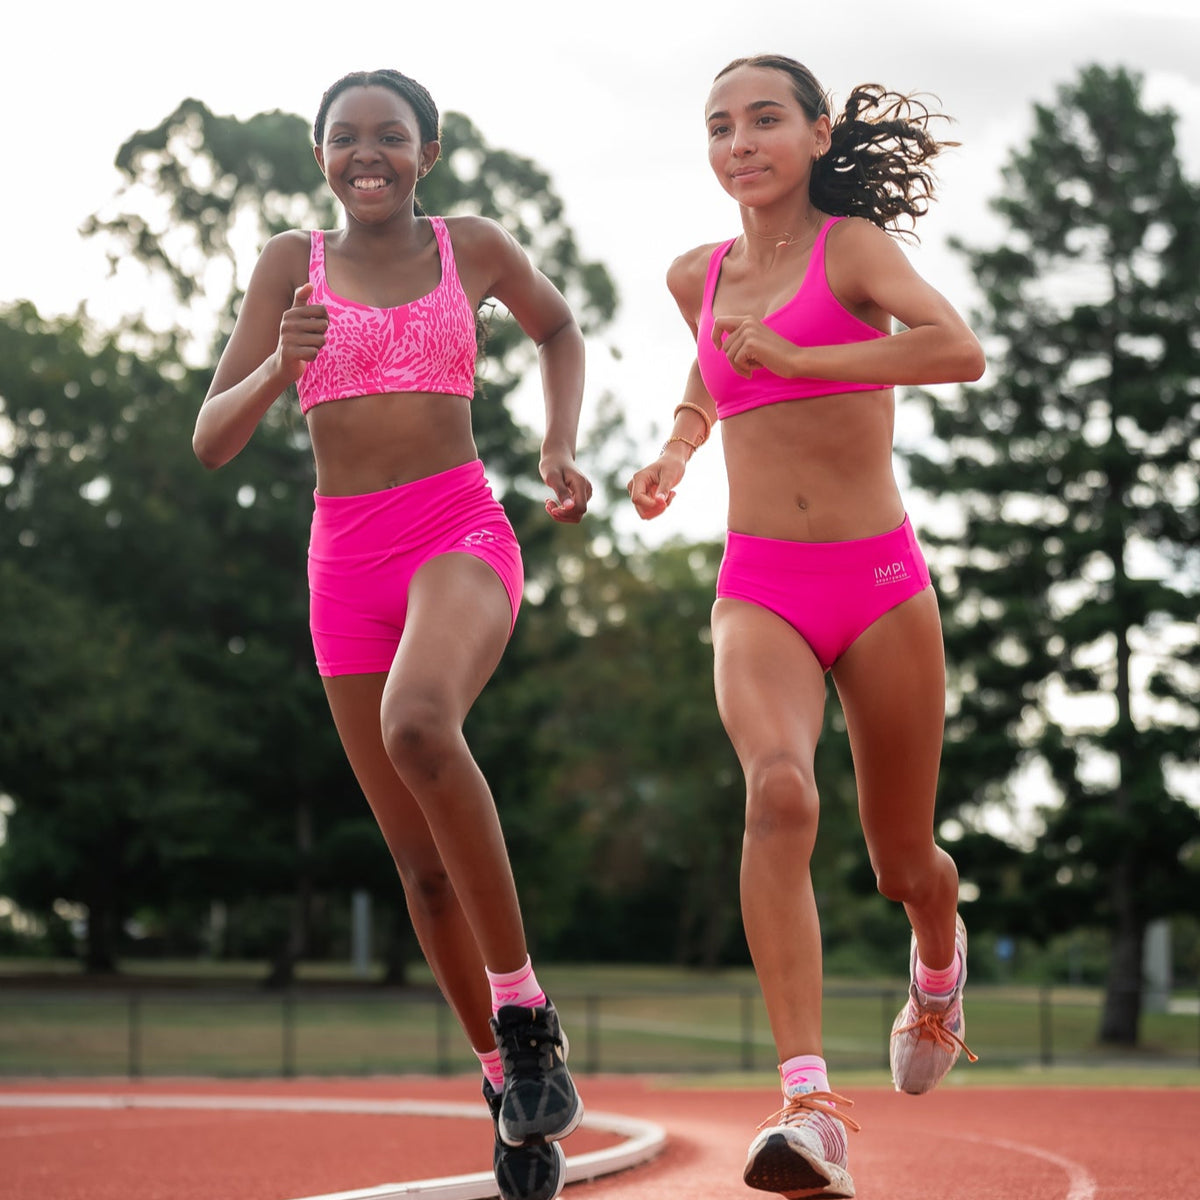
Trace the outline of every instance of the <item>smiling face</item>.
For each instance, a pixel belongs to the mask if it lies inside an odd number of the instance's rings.
[[[830,121],[824,114],[811,120],[798,100],[788,75],[777,69],[745,65],[720,76],[714,84],[706,108],[709,162],[723,188],[742,205],[755,206],[777,201],[800,189],[806,198],[813,161],[829,148]]]
[[[411,213],[416,181],[435,163],[440,147],[436,141],[422,143],[418,119],[412,106],[394,90],[385,86],[349,87],[334,98],[328,110],[322,142],[315,149],[316,158],[333,193],[346,209],[348,216],[366,223],[374,223],[400,212]]]

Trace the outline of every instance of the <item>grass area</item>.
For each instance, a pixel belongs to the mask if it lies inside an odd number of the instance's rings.
[[[475,1069],[475,1061],[423,968],[414,968],[409,989],[383,989],[337,965],[304,966],[296,987],[285,993],[265,990],[263,964],[139,963],[102,987],[88,985],[74,967],[0,960],[0,1075],[156,1075],[259,1076],[380,1073],[456,1073]],[[703,1082],[744,1077],[759,1086],[774,1070],[774,1052],[761,997],[750,969],[705,974],[658,966],[546,967],[538,971],[565,1017],[572,1039],[572,1060],[582,1072],[695,1073]],[[968,1041],[984,1063],[954,1074],[965,1084],[1055,1082],[1117,1074],[1129,1087],[1132,1070],[1138,1078],[1200,1086],[1200,1016],[1192,997],[1181,997],[1180,1011],[1145,1014],[1140,1051],[1121,1053],[1095,1046],[1102,996],[1095,990],[979,986],[968,989]],[[904,997],[903,979],[847,980],[827,980],[825,1006],[826,1053],[839,1077],[887,1085],[886,1054],[891,1022]]]

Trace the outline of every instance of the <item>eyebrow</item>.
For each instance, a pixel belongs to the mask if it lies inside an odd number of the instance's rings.
[[[390,118],[377,124],[375,128],[380,130],[393,127],[409,128],[409,123],[403,118]],[[330,122],[329,129],[342,127],[355,129],[359,127],[359,123],[352,120],[341,119]]]
[[[755,112],[770,108],[784,108],[783,103],[773,100],[766,99],[753,102],[747,106],[748,111]],[[705,120],[712,120],[718,118],[728,118],[730,114],[722,109],[708,114]]]

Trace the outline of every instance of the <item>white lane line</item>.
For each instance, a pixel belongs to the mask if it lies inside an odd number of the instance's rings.
[[[362,1100],[345,1098],[98,1093],[0,1093],[0,1107],[32,1109],[75,1108],[115,1110],[137,1108],[338,1113],[427,1116],[478,1119],[491,1119],[480,1105],[402,1100]],[[626,1140],[602,1150],[566,1157],[566,1180],[568,1184],[595,1179],[648,1161],[660,1152],[666,1141],[665,1130],[654,1123],[621,1115],[587,1110],[582,1127],[620,1134]],[[498,1194],[491,1171],[471,1174],[385,1184],[376,1187],[302,1198],[296,1200],[399,1200],[404,1197],[420,1196],[438,1200],[485,1200]]]
[[[1039,1147],[1006,1139],[978,1135],[960,1134],[935,1131],[940,1136],[994,1147],[1042,1159],[1062,1169],[1067,1176],[1069,1187],[1064,1200],[1094,1200],[1098,1190],[1097,1181],[1083,1164]]]

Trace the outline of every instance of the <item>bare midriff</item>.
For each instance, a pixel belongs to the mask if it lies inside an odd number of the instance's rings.
[[[815,542],[847,541],[885,533],[903,523],[904,509],[893,471],[894,393],[888,389],[829,395],[763,406],[721,421],[729,488],[728,528],[759,537]]]
[[[428,393],[383,393],[324,402],[311,408],[306,416],[316,467],[317,491],[326,496],[347,496],[379,491],[445,471],[478,457],[471,426],[470,402],[466,397]]]

